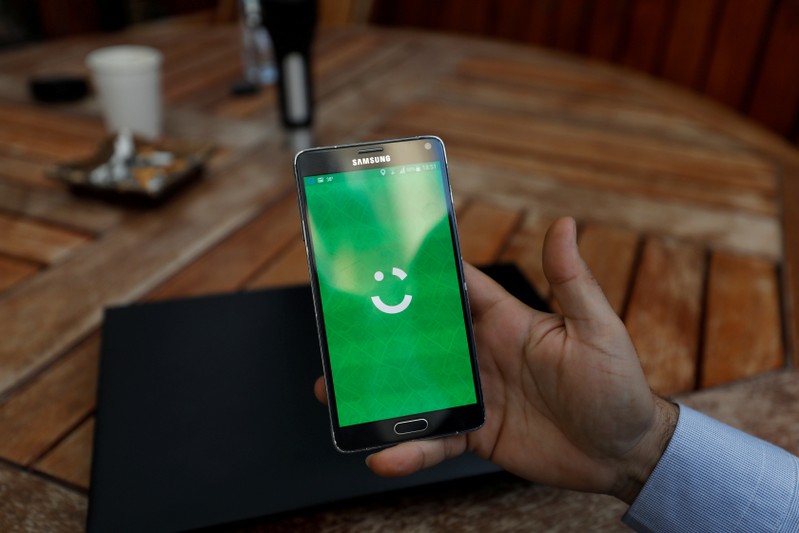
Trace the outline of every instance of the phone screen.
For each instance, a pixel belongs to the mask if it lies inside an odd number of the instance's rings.
[[[332,386],[335,398],[332,413],[341,428],[478,404],[478,392],[472,338],[462,281],[451,199],[443,161],[433,149],[419,153],[418,160],[403,159],[401,165],[392,163],[361,169],[301,176],[308,236],[321,314],[323,335],[329,366],[328,387]]]

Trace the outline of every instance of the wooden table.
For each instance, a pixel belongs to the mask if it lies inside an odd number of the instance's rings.
[[[690,393],[681,399],[798,452],[799,418],[790,404],[799,401],[796,373],[785,367],[796,347],[799,282],[799,154],[777,138],[709,102],[634,73],[551,52],[449,36],[361,28],[330,31],[318,36],[314,63],[318,108],[315,136],[319,145],[422,134],[439,134],[447,143],[465,259],[475,263],[516,262],[543,295],[549,294],[539,259],[544,231],[557,215],[577,217],[581,249],[614,307],[629,327],[652,387],[663,394]],[[237,27],[169,23],[133,29],[125,33],[46,43],[0,54],[0,531],[77,531],[85,520],[102,309],[107,305],[307,282],[307,274],[290,163],[293,155],[277,122],[273,90],[247,97],[230,97],[229,84],[240,76]],[[104,133],[96,101],[48,106],[31,102],[25,84],[31,73],[84,72],[83,57],[95,47],[121,42],[153,45],[165,52],[166,135],[172,138],[215,141],[219,148],[205,179],[159,209],[123,208],[70,195],[63,186],[44,177],[44,171],[57,162],[91,154]],[[345,505],[264,522],[278,529],[456,529],[503,520],[509,529],[616,527],[624,506],[610,498],[553,490],[514,479],[486,486]]]

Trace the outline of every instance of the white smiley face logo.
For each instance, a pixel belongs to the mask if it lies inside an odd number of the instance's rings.
[[[400,303],[396,305],[389,305],[384,303],[379,296],[372,296],[371,299],[377,309],[384,313],[391,314],[396,314],[401,312],[408,308],[412,299],[412,295],[405,294],[404,297]],[[405,279],[407,275],[404,271],[396,267],[392,267],[392,275],[401,280]],[[380,270],[374,273],[374,279],[379,282],[383,281],[385,275]]]

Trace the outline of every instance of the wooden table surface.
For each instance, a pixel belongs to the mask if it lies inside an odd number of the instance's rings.
[[[796,346],[799,262],[799,153],[782,141],[720,107],[664,83],[584,59],[500,43],[413,32],[359,28],[328,31],[317,37],[314,63],[318,108],[315,132],[317,145],[425,134],[441,135],[447,145],[465,260],[475,263],[515,262],[543,295],[549,294],[539,259],[545,229],[559,215],[572,215],[578,220],[580,248],[614,307],[628,326],[653,389],[668,395],[713,388],[683,397],[723,417],[756,395],[783,413],[799,396],[793,371],[785,368]],[[229,96],[230,83],[240,77],[238,28],[171,22],[132,29],[126,32],[40,44],[0,53],[0,531],[80,531],[85,523],[102,310],[104,306],[308,282],[291,167],[292,151],[278,124],[273,89],[248,97]],[[204,179],[158,209],[125,208],[75,196],[43,174],[53,164],[91,154],[105,134],[95,99],[67,105],[41,105],[29,99],[26,82],[32,74],[67,72],[86,74],[82,59],[93,48],[120,42],[152,45],[164,51],[165,132],[169,138],[212,141],[219,147]],[[507,480],[492,486],[363,505],[356,503],[264,523],[279,529],[438,529],[458,529],[500,519],[511,529],[559,526],[571,531],[589,525],[615,530],[624,506],[607,498],[565,492]],[[726,418],[765,437],[778,435],[768,416],[748,416],[742,411]],[[796,430],[780,444],[798,452]]]

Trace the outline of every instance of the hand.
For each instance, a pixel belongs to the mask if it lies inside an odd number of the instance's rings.
[[[407,475],[469,450],[515,474],[535,482],[577,490],[612,494],[631,504],[656,464],[676,426],[677,407],[651,393],[630,338],[579,254],[574,220],[566,218],[556,221],[547,233],[543,250],[543,268],[563,315],[543,313],[527,307],[474,267],[465,264],[486,410],[486,423],[480,430],[463,435],[402,443],[371,455],[366,462],[373,471],[384,476]],[[315,387],[316,396],[324,400],[324,383],[320,378]]]

